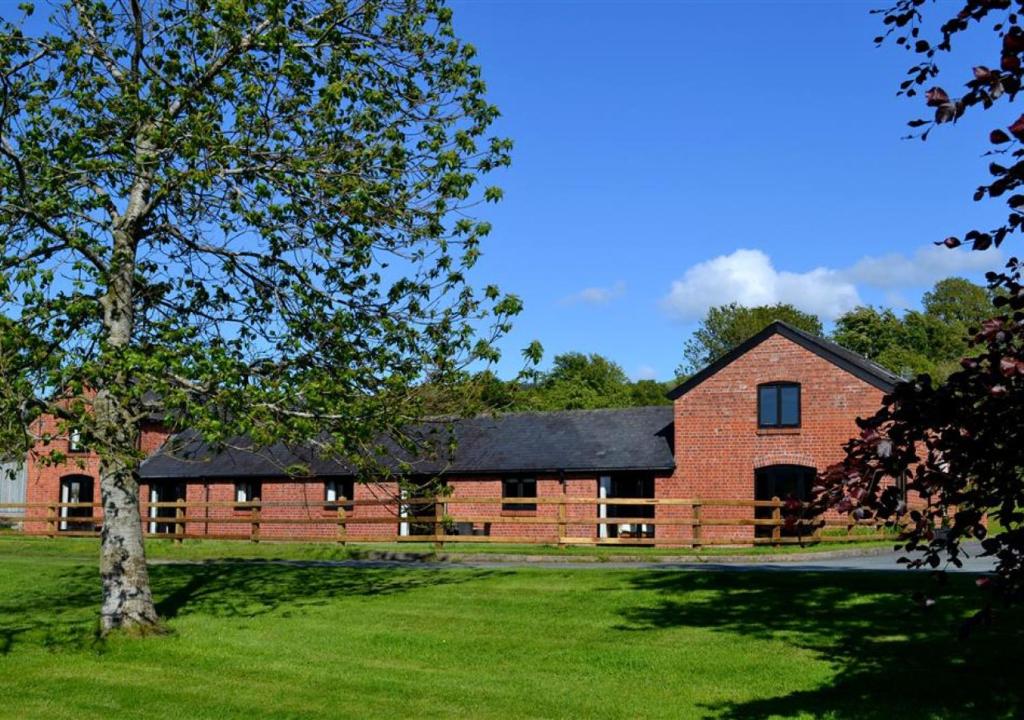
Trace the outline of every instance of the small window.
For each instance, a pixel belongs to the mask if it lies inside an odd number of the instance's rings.
[[[257,482],[244,482],[235,484],[235,499],[237,503],[259,502],[261,493],[261,484]],[[235,509],[243,510],[252,508],[240,507]]]
[[[507,478],[503,480],[502,491],[502,495],[503,499],[510,498],[537,498],[536,481],[532,478]],[[514,511],[531,512],[536,511],[537,507],[536,503],[509,503],[503,502],[502,507],[502,511]]]
[[[799,427],[801,423],[801,410],[800,385],[795,383],[775,383],[758,386],[758,425],[763,428],[780,427]]]
[[[81,430],[77,429],[72,429],[69,434],[68,446],[69,452],[84,452],[85,448],[83,443]]]
[[[352,500],[354,496],[354,482],[351,480],[329,480],[324,483],[324,499],[326,503],[335,503],[341,500]],[[324,508],[330,510],[338,510],[338,505],[332,505]]]

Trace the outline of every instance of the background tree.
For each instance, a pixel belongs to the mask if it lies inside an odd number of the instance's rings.
[[[881,355],[891,348],[900,345],[902,341],[903,329],[900,319],[891,309],[868,306],[861,306],[847,312],[836,319],[831,339],[840,345],[877,362]]]
[[[490,413],[633,407],[670,404],[666,394],[676,383],[651,380],[630,381],[620,365],[602,355],[569,352],[555,356],[550,371],[527,370],[513,380],[502,380],[488,370],[465,375],[455,396],[460,407],[479,413]],[[435,394],[438,400],[434,407],[439,414],[450,414],[453,394],[450,387]]]
[[[509,141],[485,134],[499,112],[488,102],[473,48],[455,36],[449,11],[440,0],[256,0],[244,3],[215,0],[66,0],[31,34],[23,17],[0,21],[0,314],[15,331],[16,345],[7,345],[0,399],[2,446],[26,448],[36,441],[29,429],[40,414],[53,413],[99,454],[104,521],[101,544],[102,628],[151,627],[158,621],[149,589],[139,518],[137,420],[154,411],[146,399],[159,398],[164,420],[173,428],[193,428],[216,447],[243,435],[258,444],[306,443],[367,468],[383,435],[405,440],[401,429],[423,414],[422,379],[443,386],[469,361],[495,359],[494,338],[506,330],[520,303],[491,286],[479,294],[466,282],[489,226],[466,213],[476,202],[499,199],[498,189],[478,187],[479,176],[509,162]]]
[[[939,383],[959,367],[959,361],[968,352],[970,335],[992,311],[992,294],[987,289],[962,278],[947,278],[936,283],[934,287],[923,295],[921,311],[908,311],[900,318],[890,309],[858,307],[838,317],[831,337],[835,342],[860,354],[905,377],[927,374]]]
[[[991,290],[960,277],[950,277],[937,282],[932,289],[925,293],[922,299],[923,312],[951,326],[962,328],[965,339],[973,335],[980,329],[982,322],[992,316],[994,295]]]
[[[1021,262],[1011,258],[1006,272],[987,275],[994,292],[994,317],[982,323],[969,358],[940,386],[923,376],[896,388],[876,415],[862,422],[863,434],[848,445],[846,459],[822,475],[818,507],[835,507],[861,518],[877,515],[887,519],[903,516],[907,510],[894,483],[909,476],[909,489],[926,499],[926,508],[909,512],[913,524],[905,549],[924,551],[911,564],[938,567],[945,556],[958,563],[963,539],[980,538],[987,552],[997,557],[1001,588],[1007,597],[1019,600],[1024,594],[1024,439],[1020,435],[1024,398],[1024,289],[1021,285]],[[901,0],[883,13],[887,31],[877,41],[891,37],[918,56],[899,92],[915,97],[940,74],[938,60],[965,31],[994,32],[993,52],[966,74],[965,92],[957,98],[935,85],[924,91],[925,102],[935,114],[909,123],[924,140],[938,125],[952,122],[969,112],[987,110],[1003,116],[1003,127],[990,131],[991,155],[1003,156],[988,166],[993,180],[976,189],[975,199],[1002,198],[1009,210],[1004,223],[988,230],[972,229],[941,242],[951,248],[965,243],[977,251],[1000,245],[1024,223],[1024,196],[1018,192],[1024,180],[1024,118],[1008,109],[1022,87],[1024,39],[1020,1],[968,2],[938,6],[937,12],[949,12],[934,38],[925,35],[921,0]],[[944,517],[951,524],[947,533],[935,533],[934,528]],[[991,537],[982,520],[987,514],[997,525]],[[929,303],[940,313],[952,312],[932,298]],[[987,611],[983,609],[971,622],[984,622]]]
[[[636,380],[629,386],[629,405],[639,407],[672,404],[671,400],[667,397],[667,393],[677,385],[676,381],[663,382],[651,379]]]
[[[532,409],[545,410],[588,409],[610,407],[624,407],[630,405],[629,380],[622,368],[612,361],[598,354],[587,354],[576,352],[570,352],[555,356],[551,370],[541,375],[530,399]]]
[[[822,322],[815,315],[801,311],[789,304],[782,303],[764,306],[744,307],[735,302],[725,305],[710,308],[691,338],[683,346],[684,361],[677,369],[676,374],[682,376],[696,372],[720,357],[773,322],[779,320],[784,321],[798,328],[819,336],[823,334]]]

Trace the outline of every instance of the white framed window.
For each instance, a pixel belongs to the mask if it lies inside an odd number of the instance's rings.
[[[354,482],[351,479],[347,480],[329,480],[324,482],[324,499],[325,503],[335,503],[343,500],[352,500],[354,496]],[[338,506],[331,506],[324,509],[332,510],[336,510]]]
[[[76,428],[69,431],[68,448],[69,452],[84,452],[85,448],[83,443],[81,430]]]
[[[241,482],[235,484],[235,502],[242,503],[256,502],[260,500],[261,490],[261,484],[257,482]]]

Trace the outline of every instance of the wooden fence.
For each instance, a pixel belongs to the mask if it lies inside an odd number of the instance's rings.
[[[431,542],[439,549],[446,543],[494,543],[548,545],[637,545],[697,548],[714,545],[773,545],[852,542],[891,539],[895,536],[875,521],[793,519],[786,517],[788,503],[777,498],[766,501],[719,499],[635,499],[563,496],[530,498],[464,497],[441,496],[433,497],[325,501],[317,503],[299,502],[144,502],[142,511],[156,510],[157,514],[142,517],[145,537],[178,541],[189,539],[227,539],[260,542],[267,526],[326,526],[334,529],[330,536],[311,536],[301,532],[271,537],[275,541],[347,543],[351,527],[393,524],[396,534],[374,534],[352,540],[361,543]],[[5,503],[0,506],[0,523],[12,524],[28,535],[98,537],[103,519],[99,512],[101,503]],[[645,528],[689,527],[683,538],[637,537],[634,527]],[[490,534],[494,527],[548,526],[552,532],[527,535]],[[555,515],[526,513],[502,514],[500,506],[556,506]],[[651,517],[605,516],[609,507],[655,508]],[[712,535],[704,530],[713,527],[758,528],[745,537]],[[497,512],[449,512],[448,507],[462,505],[498,505]],[[194,532],[194,526],[245,526],[243,533]],[[713,517],[712,509],[739,509],[743,517]],[[568,512],[573,506],[594,506],[595,515],[584,517]],[[360,515],[357,510],[365,507],[388,508],[391,514]],[[483,525],[489,534],[459,533],[459,529]],[[600,527],[616,526],[618,537],[601,537]],[[591,527],[595,535],[571,534],[570,528]],[[407,523],[419,532],[402,535],[397,528]],[[673,508],[672,514],[658,518],[658,508]],[[759,508],[771,517],[755,517]],[[287,516],[276,516],[275,511],[283,511]],[[155,524],[160,531],[150,532]]]

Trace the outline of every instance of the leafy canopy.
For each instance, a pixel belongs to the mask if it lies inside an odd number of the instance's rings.
[[[905,548],[922,552],[911,564],[938,567],[946,557],[959,563],[962,542],[976,537],[998,562],[998,586],[1007,599],[1024,598],[1024,443],[1020,420],[1024,415],[1024,287],[1021,283],[1022,262],[1011,257],[1005,272],[989,273],[994,317],[976,326],[970,358],[940,386],[924,375],[897,387],[877,414],[862,422],[862,435],[849,443],[845,459],[822,475],[817,494],[820,508],[835,507],[858,518],[877,516],[891,520],[909,515],[911,526]],[[917,57],[900,89],[911,98],[921,91],[934,116],[910,122],[924,139],[939,125],[953,122],[969,112],[989,111],[1002,118],[988,138],[1000,160],[988,166],[994,180],[979,187],[974,199],[1002,198],[1008,209],[1005,222],[989,230],[973,229],[940,242],[951,248],[967,243],[977,251],[1000,245],[1024,223],[1024,195],[1019,194],[1024,178],[1024,118],[1007,107],[1020,91],[1023,74],[1024,32],[1020,1],[970,2],[936,6],[936,12],[947,13],[935,37],[926,36],[922,0],[901,0],[883,12],[886,32],[877,42],[891,36]],[[994,33],[989,57],[981,57],[965,78],[965,93],[955,98],[936,85],[924,90],[940,73],[938,62],[967,31]],[[975,325],[974,314],[984,314],[979,295],[951,287],[926,299],[925,308],[945,320]],[[923,507],[908,509],[898,484],[906,478],[911,500],[922,499]],[[965,629],[989,619],[990,604],[971,619]],[[943,524],[947,532],[935,532]]]
[[[34,418],[47,411],[82,429],[86,441],[104,457],[134,456],[133,436],[101,428],[91,405],[97,394],[112,401],[118,422],[131,425],[157,410],[172,427],[192,427],[213,443],[245,434],[259,443],[319,441],[324,451],[360,460],[382,431],[394,434],[423,411],[415,386],[425,378],[445,384],[465,363],[496,358],[494,343],[521,304],[492,286],[475,290],[469,276],[490,225],[472,216],[473,205],[502,197],[498,188],[480,186],[480,177],[509,163],[510,141],[487,133],[499,111],[488,101],[473,47],[454,36],[451,11],[439,0],[253,0],[163,0],[151,3],[67,0],[31,35],[22,17],[0,20],[0,371],[0,446],[25,447]]]
[[[941,280],[922,297],[922,311],[908,311],[900,318],[892,310],[870,307],[858,307],[837,318],[832,337],[838,343],[906,377],[927,374],[937,381],[943,380],[959,366],[959,361],[969,350],[970,336],[992,312],[992,292],[965,279],[953,277]]]
[[[710,308],[691,338],[683,346],[684,361],[677,369],[676,374],[682,376],[694,373],[716,360],[744,341],[775,321],[783,321],[817,336],[823,335],[822,323],[815,315],[801,311],[792,305],[784,303],[762,306],[746,307],[734,302],[726,305]]]

